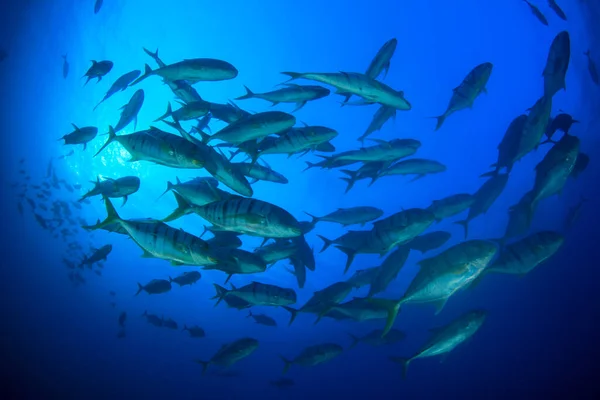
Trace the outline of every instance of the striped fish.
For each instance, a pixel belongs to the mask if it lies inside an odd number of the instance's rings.
[[[225,298],[231,295],[246,301],[255,306],[286,306],[296,303],[296,293],[293,289],[283,288],[273,285],[257,282],[253,282],[238,289],[232,285],[232,289],[228,290],[214,283],[217,294],[213,299],[217,299],[217,305]]]

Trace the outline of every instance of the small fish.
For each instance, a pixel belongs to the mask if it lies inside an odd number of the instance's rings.
[[[556,13],[558,17],[565,21],[567,21],[567,19],[566,15],[556,2],[556,0],[548,0],[548,4],[551,9]]]
[[[600,81],[597,69],[595,63],[591,57],[590,50],[587,50],[584,54],[588,59],[588,69],[592,80],[596,85],[600,85]]]
[[[103,4],[103,0],[96,0],[94,8],[94,14],[97,14],[100,10]]]
[[[127,316],[127,314],[124,310],[119,316],[118,321],[119,325],[124,328],[125,327],[125,323]]]
[[[188,331],[191,338],[201,338],[205,337],[205,332],[203,328],[197,326],[193,326],[188,328],[185,324],[184,327],[182,331]]]
[[[136,294],[136,296],[143,291],[145,291],[149,294],[158,294],[165,293],[171,290],[171,284],[168,280],[160,279],[154,279],[145,285],[138,284],[138,291]]]
[[[69,71],[69,64],[67,60],[67,54],[63,55],[62,54],[63,61],[63,65],[62,70],[63,78],[67,78]]]
[[[98,78],[97,83],[101,81],[103,76],[107,74],[112,70],[113,66],[113,62],[108,60],[99,62],[91,59],[92,65],[83,77],[87,77],[86,84],[85,82],[84,87],[91,79]]]
[[[101,101],[94,107],[94,110],[101,104],[109,98],[115,94],[121,91],[125,91],[129,87],[130,83],[136,79],[142,72],[138,70],[134,70],[127,73],[118,78],[112,85]]]
[[[276,327],[277,325],[276,321],[272,318],[264,314],[253,314],[250,310],[249,313],[247,317],[248,318],[252,317],[255,321],[257,324]]]
[[[546,18],[539,9],[539,8],[531,3],[527,0],[523,0],[530,8],[530,9],[533,14],[543,25],[548,26],[549,24]]]

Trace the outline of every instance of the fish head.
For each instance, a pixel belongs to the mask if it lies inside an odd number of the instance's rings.
[[[465,321],[467,326],[465,326],[467,330],[473,332],[477,330],[482,326],[485,321],[487,317],[488,311],[481,309],[475,309],[477,310],[472,310],[467,313]]]
[[[277,288],[272,294],[273,298],[279,303],[287,305],[291,304],[295,304],[297,300],[296,292],[292,289],[284,288]]]

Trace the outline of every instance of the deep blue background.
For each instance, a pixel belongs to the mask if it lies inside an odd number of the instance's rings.
[[[9,55],[0,65],[2,96],[2,258],[0,334],[2,391],[19,399],[148,398],[219,399],[250,398],[276,399],[325,398],[546,398],[559,392],[571,398],[590,398],[599,393],[597,329],[600,318],[598,255],[598,121],[599,91],[590,81],[583,51],[599,49],[587,22],[594,14],[578,2],[562,1],[569,23],[562,22],[543,5],[551,27],[541,26],[522,1],[330,1],[140,1],[106,1],[99,15],[93,15],[93,1],[28,1],[1,5],[0,45]],[[92,109],[119,74],[154,63],[140,48],[157,49],[166,63],[193,57],[218,57],[233,63],[241,73],[234,81],[197,84],[196,88],[207,101],[225,102],[244,93],[242,85],[265,92],[283,80],[280,71],[364,71],[382,43],[395,36],[399,42],[386,83],[404,91],[414,110],[402,112],[374,138],[411,137],[424,143],[417,156],[439,160],[449,171],[408,184],[409,178],[385,177],[369,188],[362,181],[346,196],[337,171],[311,170],[302,174],[303,160],[269,157],[271,165],[291,180],[286,187],[261,182],[255,185],[255,197],[281,205],[303,220],[303,210],[319,216],[340,207],[369,204],[384,209],[387,215],[409,207],[425,207],[434,199],[461,192],[474,192],[482,182],[479,177],[496,158],[496,147],[511,119],[532,105],[543,93],[542,73],[552,38],[562,29],[570,30],[573,54],[567,78],[567,90],[554,96],[553,113],[564,109],[583,122],[571,131],[582,139],[582,150],[591,156],[590,168],[576,181],[570,180],[563,194],[541,203],[531,230],[560,229],[567,211],[583,195],[590,199],[559,255],[523,279],[501,275],[453,298],[437,318],[430,307],[405,307],[396,325],[408,333],[407,341],[391,347],[373,349],[362,344],[326,365],[312,369],[291,367],[295,388],[282,392],[267,383],[279,376],[282,366],[278,353],[291,358],[306,346],[331,340],[349,346],[348,332],[364,334],[383,322],[356,324],[326,320],[313,327],[311,318],[302,314],[290,329],[286,327],[288,315],[284,310],[261,310],[275,317],[281,325],[277,330],[256,325],[241,312],[211,305],[212,282],[223,283],[223,274],[206,272],[198,286],[175,288],[164,296],[134,296],[137,283],[181,273],[166,262],[138,258],[142,251],[123,237],[96,232],[90,242],[97,246],[110,242],[115,246],[101,278],[88,273],[86,286],[72,288],[61,260],[65,245],[40,229],[30,214],[19,217],[10,183],[18,179],[18,160],[23,157],[34,182],[43,179],[49,159],[68,152],[55,140],[71,130],[70,123],[98,126],[102,133],[119,118],[117,109],[128,101],[133,89],[116,95],[92,113]],[[164,217],[175,205],[171,196],[155,201],[170,179],[194,177],[194,171],[176,171],[144,163],[127,164],[128,154],[113,144],[99,157],[91,158],[105,139],[99,136],[87,149],[55,164],[60,177],[85,186],[98,175],[113,177],[134,173],[142,178],[142,188],[120,212],[125,217]],[[469,344],[456,350],[443,364],[434,358],[413,362],[406,381],[400,381],[400,368],[387,360],[389,355],[411,355],[427,338],[429,328],[445,324],[471,307],[489,309],[488,322]],[[377,107],[340,107],[334,96],[309,104],[295,115],[300,121],[335,128],[340,134],[334,142],[339,151],[354,148]],[[533,167],[544,155],[546,145],[517,164],[504,192],[487,214],[471,222],[470,237],[495,238],[503,234],[509,208],[533,185]],[[443,113],[452,92],[472,67],[488,60],[495,65],[486,94],[477,99],[474,107],[451,116],[437,133],[430,117]],[[207,359],[223,344],[243,335],[255,336],[262,343],[256,353],[233,368],[241,374],[234,379],[201,374],[193,359]],[[344,255],[333,249],[317,255],[317,272],[309,272],[306,287],[298,292],[300,305],[315,291],[342,279]],[[163,112],[173,94],[155,77],[139,85],[147,92],[137,128],[144,129]],[[144,310],[175,319],[181,325],[202,325],[208,338],[193,341],[184,333],[154,328],[138,317]],[[81,80],[91,59],[115,61],[114,70],[98,85]],[[414,252],[397,280],[383,296],[398,299],[414,274],[420,255]],[[297,285],[282,263],[256,279],[289,287]],[[344,230],[325,222],[306,238],[318,250],[321,244],[315,233],[334,238]],[[90,222],[105,216],[101,201],[94,201],[81,215]],[[202,231],[202,220],[188,216],[176,224],[197,235]],[[118,312],[128,311],[127,339],[116,339]],[[453,245],[462,239],[462,228],[447,221],[434,227],[451,231]],[[380,264],[378,256],[358,256],[352,270]],[[269,104],[256,99],[237,102],[249,111],[265,111]],[[71,71],[66,81],[61,74],[63,53],[68,53]],[[116,290],[117,309],[110,308],[109,290]],[[232,282],[242,285],[251,279],[237,276]],[[244,240],[248,249],[257,244],[255,240]],[[82,232],[81,241],[86,245],[91,239]],[[65,192],[64,199],[77,198]]]

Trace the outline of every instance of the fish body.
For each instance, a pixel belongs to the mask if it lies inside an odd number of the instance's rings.
[[[416,354],[409,358],[405,358],[391,357],[392,361],[399,362],[403,368],[402,374],[405,379],[409,364],[416,359],[436,356],[446,354],[450,352],[469,339],[479,330],[486,320],[487,312],[483,310],[472,310],[462,315],[447,325],[440,328],[432,329],[432,336],[429,340]]]
[[[357,150],[348,151],[331,156],[326,160],[332,161],[374,162],[393,161],[415,154],[422,144],[418,141],[413,139],[394,139],[388,142],[381,140],[375,140],[376,145],[367,147],[363,147]]]
[[[253,282],[238,289],[234,287],[230,290],[219,287],[217,290],[217,294],[216,298],[218,298],[217,305],[225,297],[232,295],[246,301],[254,306],[287,306],[296,303],[296,294],[294,290],[273,285],[256,282]],[[219,285],[214,284],[216,289]]]
[[[87,143],[91,141],[96,137],[98,130],[96,127],[86,127],[80,128],[73,124],[74,131],[70,133],[63,136],[60,140],[64,140],[64,145],[74,145],[83,144],[83,150],[85,150],[87,146]]]
[[[439,200],[434,200],[427,210],[434,214],[436,222],[440,222],[442,220],[459,214],[471,207],[476,198],[472,194],[462,193],[460,194],[452,195]]]
[[[378,273],[371,283],[369,291],[367,296],[370,297],[382,292],[385,291],[389,284],[395,279],[406,262],[410,253],[410,247],[406,246],[399,246],[396,250],[389,254],[385,260],[378,269]]]
[[[261,93],[255,93],[245,86],[246,94],[235,99],[238,100],[256,98],[262,99],[271,102],[273,106],[282,103],[296,103],[296,108],[291,112],[294,112],[302,108],[307,102],[319,99],[327,96],[330,94],[330,90],[319,86],[309,85],[305,85],[287,84],[284,88],[269,92]]]
[[[318,150],[319,146],[337,137],[338,132],[330,128],[319,126],[308,126],[300,128],[293,128],[281,134],[266,147],[259,150],[257,155],[272,154],[286,154],[290,155],[303,152],[309,150]]]
[[[395,108],[382,105],[376,112],[373,117],[369,125],[364,133],[357,139],[363,143],[365,139],[373,133],[380,130],[385,124],[389,119],[395,119],[397,111]]]
[[[312,80],[332,86],[338,89],[336,93],[348,97],[355,95],[362,97],[366,104],[378,103],[400,110],[409,110],[413,107],[404,97],[403,91],[397,91],[386,85],[363,74],[343,72],[335,73],[305,73],[283,72],[283,74],[289,76],[290,80],[299,79],[303,79]]]
[[[574,167],[572,173],[571,171],[571,176],[572,178],[576,178],[580,175],[579,174],[586,170],[590,160],[589,156],[587,154],[580,152],[578,156]]]
[[[87,265],[91,268],[92,265],[100,261],[107,261],[107,256],[111,253],[112,249],[112,245],[108,244],[109,245],[105,245],[98,249],[95,249],[93,254],[89,257],[85,257],[81,264],[82,265]]]
[[[185,272],[181,275],[177,276],[173,279],[174,278],[169,277],[169,281],[172,283],[176,283],[180,286],[191,285],[197,282],[201,279],[201,273],[197,271],[192,271],[188,272]]]
[[[498,147],[498,156],[497,161],[494,166],[496,170],[485,174],[482,176],[492,176],[498,174],[502,168],[506,168],[507,172],[511,172],[514,163],[525,154],[518,154],[522,139],[525,126],[528,120],[528,116],[523,114],[512,120],[503,137]],[[523,153],[532,146],[538,133],[532,134],[532,141],[521,151]]]
[[[70,66],[67,60],[67,56],[66,54],[62,56],[63,60],[62,74],[64,79],[66,79],[69,73]]]
[[[358,206],[360,207],[340,208],[322,217],[316,217],[309,214],[312,218],[314,223],[320,222],[320,221],[337,223],[346,226],[357,224],[363,225],[369,222],[380,218],[383,214],[383,210],[374,207],[366,206]]]
[[[281,260],[287,259],[295,255],[298,250],[298,246],[294,242],[288,241],[280,240],[273,243],[254,249],[254,253],[255,253],[261,257],[267,265],[273,264]]]
[[[416,237],[406,245],[411,249],[419,251],[419,252],[424,253],[441,247],[451,238],[451,234],[449,232],[441,231],[436,231],[428,233]]]
[[[293,364],[305,367],[310,367],[325,363],[340,355],[343,351],[342,347],[336,344],[330,343],[323,344],[307,347],[296,357],[292,360],[288,360],[282,356],[281,358],[285,365],[284,366],[283,373],[284,375]]]
[[[83,195],[79,202],[90,197],[99,195],[110,198],[124,198],[123,205],[127,202],[128,196],[135,193],[139,190],[141,181],[137,176],[127,176],[115,179],[104,177],[102,181],[98,178],[93,189]]]
[[[509,220],[503,237],[501,241],[502,242],[507,239],[514,237],[520,236],[527,233],[531,225],[535,208],[532,206],[533,192],[529,191],[520,199],[518,203],[509,208]]]
[[[94,10],[94,14],[97,14],[100,10],[103,4],[103,0],[97,0],[95,1]]]
[[[103,77],[111,71],[113,67],[113,62],[107,60],[98,62],[92,59],[92,66],[88,70],[84,76],[88,78],[86,79],[85,85],[92,79],[97,78],[97,82],[101,81]]]
[[[137,70],[133,70],[119,77],[111,86],[107,92],[104,97],[94,108],[94,110],[101,104],[109,98],[120,91],[124,91],[128,88],[132,81],[136,79],[140,75],[141,71]]]
[[[414,158],[415,159],[402,160],[392,165],[385,169],[381,170],[377,176],[377,179],[385,176],[398,175],[417,175],[413,180],[419,179],[429,174],[441,173],[446,171],[446,166],[436,161],[424,159]],[[373,178],[371,185],[375,180]]]
[[[258,348],[259,343],[256,339],[250,338],[242,338],[231,343],[223,345],[209,361],[205,361],[197,360],[196,362],[203,366],[203,375],[211,364],[223,367],[228,367],[249,356]]]
[[[151,76],[159,76],[164,79],[170,81],[187,81],[190,85],[202,81],[220,81],[234,79],[238,74],[237,69],[228,62],[216,59],[202,58],[196,59],[188,59],[153,70],[146,64],[144,74],[131,84],[133,86]]]
[[[360,288],[371,284],[371,283],[376,277],[379,273],[379,267],[374,267],[366,269],[360,270],[355,271],[355,272],[346,282],[355,288]]]
[[[465,233],[465,239],[468,235],[468,227],[470,222],[478,216],[486,213],[503,191],[508,181],[509,173],[500,174],[490,177],[478,190],[474,195],[474,200],[469,210],[468,217],[464,220],[455,222],[455,223],[463,226]]]
[[[588,50],[583,54],[587,57],[588,63],[588,69],[590,76],[592,80],[596,85],[600,85],[600,80],[597,68],[595,63],[591,56],[590,51]]]
[[[168,280],[160,279],[153,279],[145,285],[138,283],[138,292],[135,294],[137,295],[143,291],[144,291],[151,295],[154,294],[160,294],[165,293],[171,290],[171,284]]]
[[[569,66],[570,58],[570,34],[566,31],[562,31],[556,36],[551,45],[545,67],[543,72],[544,82],[544,97],[552,98],[558,91],[562,89],[566,90],[566,74]]]
[[[264,314],[253,314],[250,310],[249,313],[247,317],[250,317],[254,319],[257,324],[274,327],[278,326],[277,325],[276,321],[272,318]]]
[[[208,143],[213,140],[218,139],[231,144],[239,144],[251,140],[259,139],[273,134],[277,134],[285,131],[291,128],[296,122],[296,118],[289,114],[277,111],[270,111],[250,115],[231,124],[214,134],[205,138],[203,142]]]
[[[527,0],[523,0],[529,7],[532,13],[543,25],[548,26],[549,24],[546,17],[544,15],[539,9],[539,8]]]
[[[548,4],[551,9],[555,12],[558,17],[565,21],[567,21],[567,18],[565,13],[564,12],[556,2],[556,0],[548,0]]]
[[[128,126],[132,122],[134,122],[134,131],[137,126],[137,117],[140,110],[143,104],[145,95],[143,90],[139,89],[133,95],[128,103],[122,107],[120,118],[117,124],[114,128],[115,133],[116,133]]]
[[[204,329],[198,326],[187,327],[187,325],[184,325],[183,331],[188,331],[190,337],[195,338],[202,338],[206,336]]]
[[[550,142],[556,131],[559,130],[564,133],[569,134],[570,129],[574,123],[580,122],[576,120],[570,115],[565,113],[560,113],[555,118],[551,118],[546,130],[545,133],[548,139],[547,141]]]
[[[252,179],[265,181],[282,184],[288,184],[288,179],[284,176],[268,167],[257,164],[253,164],[248,162],[241,162],[239,163],[234,163],[234,167],[236,168],[245,176]]]
[[[167,111],[162,116],[154,121],[161,121],[169,117],[170,117],[177,121],[188,121],[198,119],[203,117],[207,115],[210,111],[211,103],[201,100],[196,101],[187,103],[181,103],[181,107],[173,112],[170,101],[168,104]]]
[[[475,100],[482,92],[486,92],[486,88],[485,88],[493,70],[493,64],[488,62],[479,65],[472,69],[469,73],[463,80],[459,86],[453,89],[453,94],[445,112],[441,116],[437,117],[436,131],[440,129],[446,118],[455,112],[468,108],[472,108]]]
[[[389,71],[391,58],[392,58],[397,46],[397,38],[392,38],[383,45],[378,52],[371,62],[365,73],[365,75],[372,79],[377,79],[382,72],[384,72],[384,80]]]
[[[548,125],[550,121],[550,116],[552,105],[552,98],[544,96],[538,100],[532,108],[523,125],[521,136],[517,149],[514,153],[512,162],[513,164],[532,151],[537,149],[544,134],[547,130]]]

